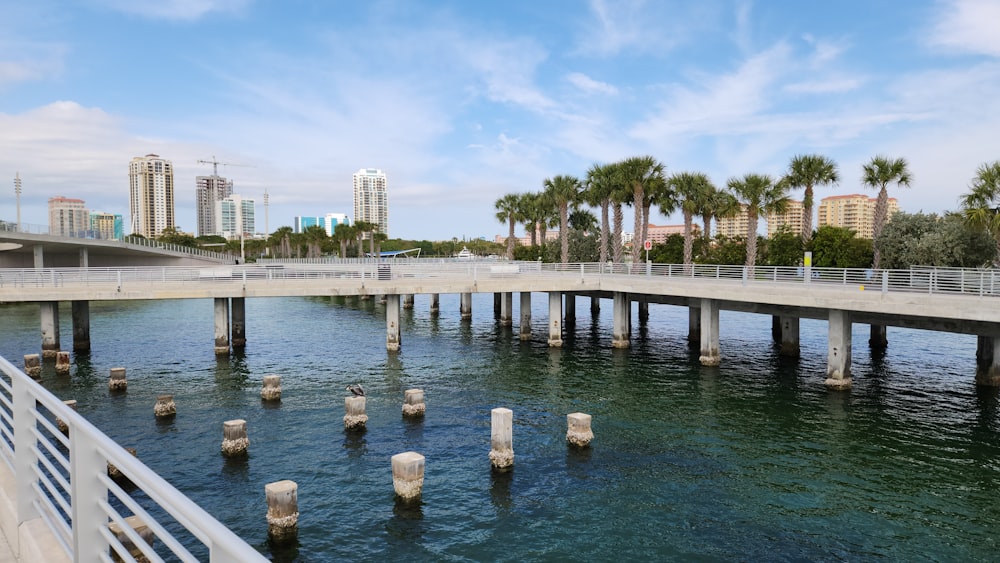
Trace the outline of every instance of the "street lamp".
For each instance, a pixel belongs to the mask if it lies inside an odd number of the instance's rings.
[[[17,220],[17,231],[21,233],[21,224],[20,201],[20,196],[22,192],[22,187],[21,180],[19,176],[19,172],[16,172],[16,174],[14,182],[16,198]]]

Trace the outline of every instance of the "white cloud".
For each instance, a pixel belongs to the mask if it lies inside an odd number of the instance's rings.
[[[938,46],[952,51],[1000,57],[1000,3],[995,0],[946,0],[941,2],[937,22],[930,35],[929,41],[932,46]]]
[[[675,2],[636,0],[590,0],[590,18],[582,25],[577,42],[577,51],[582,54],[609,57],[626,51],[663,56],[680,44],[687,42],[696,36],[699,30],[714,23],[717,14],[712,2]]]
[[[596,93],[610,95],[618,95],[618,89],[614,86],[610,84],[592,79],[585,74],[577,72],[567,74],[566,78],[570,83],[586,93]]]
[[[253,0],[98,0],[99,3],[111,9],[152,19],[185,20],[196,20],[210,13],[239,13],[245,9]]]
[[[836,93],[841,93],[856,90],[864,83],[860,78],[853,78],[845,77],[841,78],[833,77],[821,80],[807,81],[792,83],[784,87],[785,91],[792,93],[817,94]]]

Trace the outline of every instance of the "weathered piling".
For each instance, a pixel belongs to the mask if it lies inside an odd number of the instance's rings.
[[[71,365],[70,354],[68,351],[58,351],[56,357],[55,370],[58,375],[69,375]]]
[[[489,456],[492,466],[497,469],[506,469],[512,467],[514,460],[514,454],[512,444],[512,410],[505,408],[496,408],[491,410],[491,449]]]
[[[271,541],[278,543],[283,543],[295,539],[297,535],[297,522],[299,514],[297,506],[297,484],[290,480],[283,480],[265,485],[265,493],[267,505],[267,511],[268,535]]]
[[[58,418],[56,418],[56,423],[58,428],[64,435],[68,435],[69,427],[65,422]],[[65,405],[73,410],[77,410],[77,400],[65,400],[64,403]]]
[[[419,417],[424,415],[426,408],[424,398],[424,392],[419,389],[409,389],[404,392],[404,402],[402,406],[402,413],[404,417]]]
[[[346,413],[344,417],[345,430],[358,430],[364,428],[368,419],[366,412],[366,396],[353,396],[351,397],[345,397],[345,409]]]
[[[566,438],[568,443],[574,446],[581,447],[588,447],[593,438],[593,433],[591,429],[591,422],[592,416],[588,414],[578,412],[567,415],[567,422],[568,428]]]
[[[265,401],[280,401],[282,389],[281,388],[281,379],[279,375],[265,375],[263,379],[263,386],[261,392],[261,399]]]
[[[394,492],[400,500],[409,502],[419,500],[422,492],[422,487],[424,479],[425,457],[419,453],[410,451],[394,455],[391,459]]]
[[[165,394],[157,396],[157,401],[154,407],[154,413],[157,418],[171,417],[176,415],[176,406],[173,394]]]
[[[41,369],[40,354],[28,354],[23,356],[25,369],[24,368],[25,374],[31,377],[36,378],[40,377],[41,373]]]
[[[224,436],[221,447],[222,453],[227,456],[232,457],[243,455],[247,453],[249,442],[246,421],[242,419],[237,419],[224,422],[223,431]]]
[[[126,369],[122,367],[115,368],[111,368],[110,373],[109,386],[109,390],[114,391],[123,391],[127,389]]]
[[[116,466],[109,462],[107,464],[107,475],[116,483],[123,488],[134,488],[135,486]],[[134,457],[137,457],[137,452],[136,448],[123,448]]]
[[[108,527],[112,533],[121,544],[130,556],[138,563],[144,563],[150,560],[143,555],[142,551],[116,522],[111,522]],[[137,515],[124,518],[125,523],[135,531],[143,541],[152,546],[154,542],[154,533]],[[112,559],[115,563],[126,561],[113,547],[111,549]]]

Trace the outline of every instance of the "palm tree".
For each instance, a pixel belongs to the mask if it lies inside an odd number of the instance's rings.
[[[276,245],[279,247],[275,249],[275,255],[286,258],[291,258],[291,240],[293,233],[293,229],[288,226],[282,226],[274,231],[269,238],[272,245]]]
[[[608,165],[593,164],[587,172],[586,185],[584,196],[587,203],[594,206],[601,206],[601,232],[599,242],[600,261],[602,265],[607,262],[609,251],[610,226],[609,217],[609,208],[611,203],[613,188],[612,168]]]
[[[521,197],[517,194],[507,194],[496,200],[495,207],[497,210],[496,217],[499,222],[507,222],[509,226],[509,233],[507,238],[506,257],[509,260],[513,260],[514,255],[515,237],[515,224],[520,212],[519,208]]]
[[[827,157],[813,154],[814,155],[797,155],[792,158],[788,170],[784,179],[788,184],[790,188],[804,188],[803,203],[802,237],[803,241],[811,240],[812,232],[813,206],[814,202],[813,191],[814,186],[835,184],[839,181],[839,177],[836,163]]]
[[[377,228],[377,224],[365,221],[355,221],[354,225],[357,249],[357,254],[359,258],[364,257],[363,244],[363,239]]]
[[[342,259],[347,257],[347,246],[349,242],[355,238],[356,227],[343,223],[339,223],[334,228],[333,238],[334,242],[339,244],[340,248],[340,256]]]
[[[713,187],[712,190],[706,197],[697,214],[701,216],[703,220],[703,237],[706,244],[706,251],[708,243],[711,241],[711,223],[713,218],[733,217],[739,214],[741,210],[740,204],[736,198],[732,193],[724,190]]]
[[[569,242],[568,232],[569,228],[568,221],[570,205],[575,203],[580,198],[581,184],[577,178],[567,175],[558,175],[552,178],[544,180],[545,191],[556,205],[558,210],[561,248],[561,263],[568,264]]]
[[[631,194],[625,182],[622,170],[622,164],[620,162],[609,165],[609,175],[611,184],[612,226],[611,247],[613,264],[619,264],[623,262],[623,244],[622,240],[624,217],[622,206],[630,200]]]
[[[538,201],[539,195],[536,193],[528,192],[519,195],[517,205],[517,221],[523,223],[525,230],[529,237],[531,247],[537,246],[537,224],[535,208],[538,206]]]
[[[307,247],[307,258],[319,258],[322,254],[322,243],[329,238],[324,227],[319,225],[309,225],[303,232],[303,239]]]
[[[655,192],[664,185],[664,165],[651,156],[630,157],[620,163],[620,172],[624,186],[632,193],[632,205],[635,213],[632,252],[633,265],[639,263],[641,247],[647,236],[649,219],[648,212]]]
[[[695,214],[705,209],[709,201],[716,189],[706,175],[701,173],[682,172],[671,176],[667,181],[672,190],[677,194],[684,219],[684,240],[683,261],[684,265],[692,264],[693,238],[693,218]],[[661,211],[665,216],[672,212],[661,207]]]
[[[966,223],[972,227],[986,229],[994,238],[996,242],[996,254],[993,260],[994,267],[1000,267],[1000,160],[980,165],[972,181],[969,192],[960,197],[962,213]]]
[[[878,269],[880,264],[880,250],[877,241],[887,220],[888,202],[887,185],[893,181],[899,186],[909,186],[911,179],[906,160],[902,158],[892,159],[879,155],[872,158],[869,163],[863,165],[863,184],[874,189],[879,188],[873,221],[873,242],[875,240],[873,256],[873,269]]]
[[[758,174],[747,174],[742,178],[732,178],[727,182],[728,187],[746,209],[748,220],[746,239],[746,261],[747,275],[752,277],[756,258],[758,218],[772,212],[779,213],[784,212],[788,204],[787,187],[784,182],[775,182],[771,176]]]

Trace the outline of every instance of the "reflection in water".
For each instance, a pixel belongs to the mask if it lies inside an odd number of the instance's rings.
[[[343,448],[347,451],[348,457],[354,459],[359,458],[367,452],[367,444],[365,436],[367,430],[365,426],[355,430],[345,430],[344,435]]]
[[[509,512],[513,506],[513,500],[511,492],[511,486],[514,472],[513,468],[503,469],[490,468],[490,499],[495,508],[500,512]]]
[[[297,535],[293,538],[289,538],[281,542],[275,542],[269,538],[263,546],[258,546],[259,551],[262,547],[271,554],[271,560],[275,563],[293,563],[301,561],[299,554],[301,544]]]
[[[222,475],[225,480],[231,482],[249,482],[250,454],[246,454],[237,456],[222,456],[224,460],[222,471]]]

